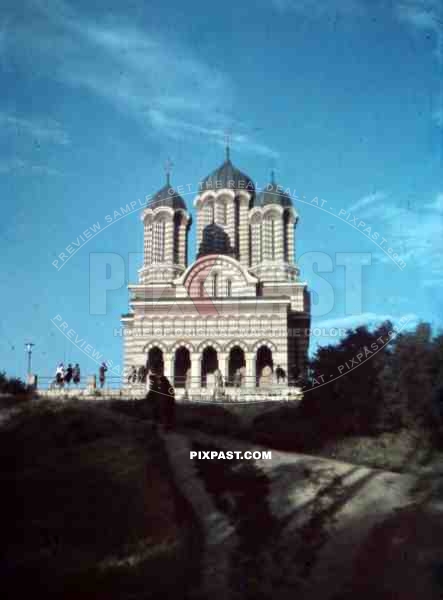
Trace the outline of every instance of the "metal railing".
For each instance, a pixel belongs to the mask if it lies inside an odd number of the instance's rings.
[[[240,380],[233,378],[223,378],[223,382],[217,382],[209,376],[191,377],[171,376],[169,380],[174,388],[180,389],[205,388],[240,388],[263,387],[269,388],[274,386],[291,387],[301,387],[299,379],[290,378],[278,379],[274,377],[264,381],[260,381],[256,376],[245,377]],[[143,386],[146,387],[146,378],[141,379],[137,378],[135,379],[114,375],[105,377],[103,385],[100,384],[99,378],[95,375],[82,376],[79,383],[69,382],[57,383],[55,377],[45,376],[37,376],[37,380],[36,385],[38,389],[45,390],[67,389],[74,390],[83,390],[94,386],[98,389],[117,389]]]
[[[174,390],[176,399],[180,402],[262,402],[266,400],[285,400],[301,398],[302,392],[299,380],[291,379],[278,381],[275,377],[264,383],[259,384],[256,377],[245,377],[240,381],[234,378],[224,380],[222,385],[216,383],[212,376],[208,376],[189,378],[173,377],[171,383]],[[147,390],[146,381],[131,381],[127,377],[113,376],[106,377],[102,387],[96,375],[81,376],[80,382],[76,384],[72,381],[68,383],[58,384],[54,377],[44,376],[36,377],[36,392],[46,398],[70,398],[81,397],[88,398],[95,397],[105,399],[119,398],[126,399],[137,399],[145,397]]]
[[[82,376],[79,383],[74,383],[73,380],[59,384],[54,377],[46,376],[37,376],[36,386],[37,390],[52,391],[77,391],[79,392],[91,389],[118,390],[122,387],[122,378],[119,376],[112,376],[106,377],[102,387],[98,379],[95,375],[89,375],[87,376]]]

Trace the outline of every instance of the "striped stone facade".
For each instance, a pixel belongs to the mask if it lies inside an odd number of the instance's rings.
[[[218,368],[229,383],[238,368],[243,367],[244,379],[241,384],[251,389],[259,385],[262,367],[280,365],[292,380],[305,373],[310,323],[310,302],[306,284],[300,281],[294,254],[297,213],[286,197],[268,194],[261,203],[254,189],[240,189],[237,180],[234,186],[228,185],[203,190],[193,199],[197,223],[195,240],[197,260],[187,266],[187,241],[191,220],[183,200],[172,202],[162,196],[157,204],[147,208],[142,215],[144,227],[144,263],[139,272],[139,284],[130,285],[130,313],[122,318],[125,375],[135,366],[146,365],[154,355],[161,358],[165,373],[175,385],[200,388],[205,386],[211,373]]]

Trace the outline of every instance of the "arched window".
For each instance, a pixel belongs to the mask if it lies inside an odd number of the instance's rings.
[[[215,205],[214,200],[210,199],[210,201],[209,199],[204,207],[204,226],[210,225],[214,223],[215,221]]]
[[[212,286],[211,293],[212,297],[216,297],[217,296],[218,286],[218,274],[214,274],[212,278]]]
[[[205,295],[204,281],[202,280],[200,280],[199,283],[199,295],[200,297],[204,297]]]
[[[165,256],[165,234],[166,224],[164,220],[158,220],[154,222],[153,235],[153,263],[160,263],[164,262]]]
[[[227,297],[231,297],[232,295],[232,282],[229,278],[226,282],[226,295]]]

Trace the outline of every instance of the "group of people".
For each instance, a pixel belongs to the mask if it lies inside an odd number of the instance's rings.
[[[147,378],[148,370],[145,366],[141,365],[138,370],[136,366],[132,366],[127,379],[128,384],[133,383],[145,383]]]
[[[65,369],[64,363],[60,362],[57,366],[56,370],[55,379],[55,385],[59,387],[64,387],[65,384],[68,385],[72,382],[76,385],[80,385],[81,376],[80,367],[78,363],[76,363],[74,368],[70,362]]]
[[[72,381],[76,386],[80,384],[81,378],[80,364],[76,363],[74,368],[70,362],[66,368],[63,362],[59,362],[56,368],[55,378],[52,385],[61,388],[65,387],[65,384],[69,386]],[[100,387],[103,388],[106,380],[106,373],[108,368],[105,362],[102,362],[99,368],[99,379]]]

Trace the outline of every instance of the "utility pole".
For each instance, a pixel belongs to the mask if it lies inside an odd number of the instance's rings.
[[[25,349],[27,353],[28,357],[28,366],[27,370],[28,378],[32,373],[32,366],[31,368],[32,362],[32,349],[35,345],[34,343],[28,342],[26,343],[25,344]]]

